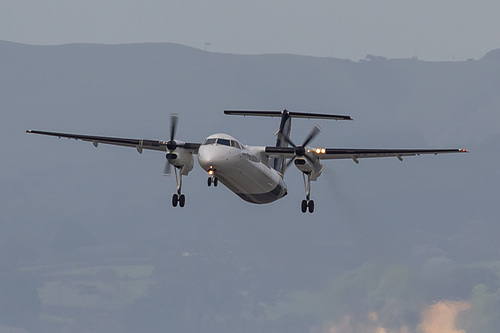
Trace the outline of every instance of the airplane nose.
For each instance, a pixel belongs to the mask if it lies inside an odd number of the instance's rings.
[[[239,150],[232,147],[228,147],[223,145],[201,145],[198,151],[198,160],[199,164],[204,170],[208,171],[211,169],[220,171],[227,168],[232,168],[238,166],[239,156]]]
[[[217,165],[218,160],[216,152],[211,149],[207,149],[207,147],[201,146],[198,152],[198,160],[199,164],[203,169],[207,170],[216,168],[216,163]]]

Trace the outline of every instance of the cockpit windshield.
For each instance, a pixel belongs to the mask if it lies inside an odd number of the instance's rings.
[[[238,142],[234,140],[230,140],[230,144],[233,148],[234,147],[238,149],[242,149],[241,148]]]
[[[239,143],[235,140],[232,140],[220,138],[207,138],[203,144],[204,145],[217,144],[234,147],[238,149],[241,149],[241,147]]]
[[[208,145],[213,144],[215,143],[217,139],[215,138],[208,138],[208,140],[207,138],[203,144],[204,145]]]
[[[218,138],[217,140],[217,144],[228,146],[230,146],[230,140],[226,139],[224,139]]]

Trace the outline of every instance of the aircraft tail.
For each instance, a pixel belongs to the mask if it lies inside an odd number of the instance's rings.
[[[288,142],[282,138],[283,136],[289,139],[291,130],[291,118],[288,111],[287,113],[285,109],[282,114],[279,131],[282,135],[277,135],[276,147],[288,147]],[[271,163],[272,167],[280,173],[283,178],[286,163],[286,159],[281,157],[277,157],[272,159]]]
[[[283,136],[289,140],[291,129],[291,119],[294,118],[320,119],[341,120],[353,120],[350,116],[301,112],[293,112],[286,110],[280,111],[264,111],[242,110],[225,110],[223,114],[230,115],[252,116],[275,117],[280,117],[281,119],[279,131],[284,136],[278,135],[276,142],[276,147],[288,147],[288,141],[283,139]],[[280,157],[278,158],[273,158],[270,165],[283,176],[286,164],[286,159]]]

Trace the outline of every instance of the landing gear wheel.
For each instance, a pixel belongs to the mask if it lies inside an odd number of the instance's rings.
[[[314,201],[310,199],[311,187],[311,174],[312,173],[308,172],[309,173],[303,172],[302,176],[303,176],[304,185],[306,194],[306,199],[302,201],[302,205],[301,208],[303,213],[306,213],[306,211],[309,211],[309,213],[313,213],[314,211]],[[307,175],[307,180],[306,178]]]
[[[184,207],[185,203],[185,196],[186,195],[182,194],[179,197],[179,205],[180,207]]]
[[[306,200],[303,200],[301,206],[301,210],[304,214],[307,210],[308,204]]]
[[[310,200],[308,204],[308,207],[309,213],[313,213],[314,211],[314,201],[312,200]]]
[[[213,183],[215,188],[216,187],[218,186],[218,178],[214,178]]]
[[[179,203],[179,198],[178,194],[174,194],[172,198],[172,203],[173,207],[177,207],[178,201]]]
[[[207,183],[209,187],[212,185],[212,178],[210,177],[208,177]],[[214,182],[214,186],[217,186],[215,184]]]

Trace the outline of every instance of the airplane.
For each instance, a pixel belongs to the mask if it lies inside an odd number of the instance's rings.
[[[217,187],[219,181],[242,199],[250,203],[261,204],[271,203],[287,195],[287,188],[283,178],[288,167],[293,163],[302,173],[305,191],[305,197],[300,206],[303,213],[313,213],[315,207],[311,195],[311,181],[316,181],[324,169],[322,160],[333,159],[352,159],[357,165],[362,158],[395,157],[402,161],[404,157],[424,154],[467,153],[467,149],[363,149],[341,148],[315,148],[308,145],[322,130],[317,124],[299,146],[290,139],[291,119],[296,118],[340,120],[353,120],[350,116],[319,113],[296,112],[285,109],[280,111],[225,110],[223,114],[230,115],[268,117],[277,117],[281,118],[275,146],[258,146],[244,145],[230,135],[222,133],[211,134],[201,143],[191,143],[175,139],[178,120],[178,115],[171,113],[170,136],[169,141],[149,140],[73,134],[35,130],[26,130],[31,133],[92,142],[96,149],[100,143],[135,148],[141,155],[144,149],[165,152],[167,161],[164,174],[170,175],[173,165],[178,190],[172,195],[172,207],[185,207],[186,198],[182,191],[183,176],[187,176],[194,166],[193,155],[197,154],[198,163],[209,175],[207,185]]]

